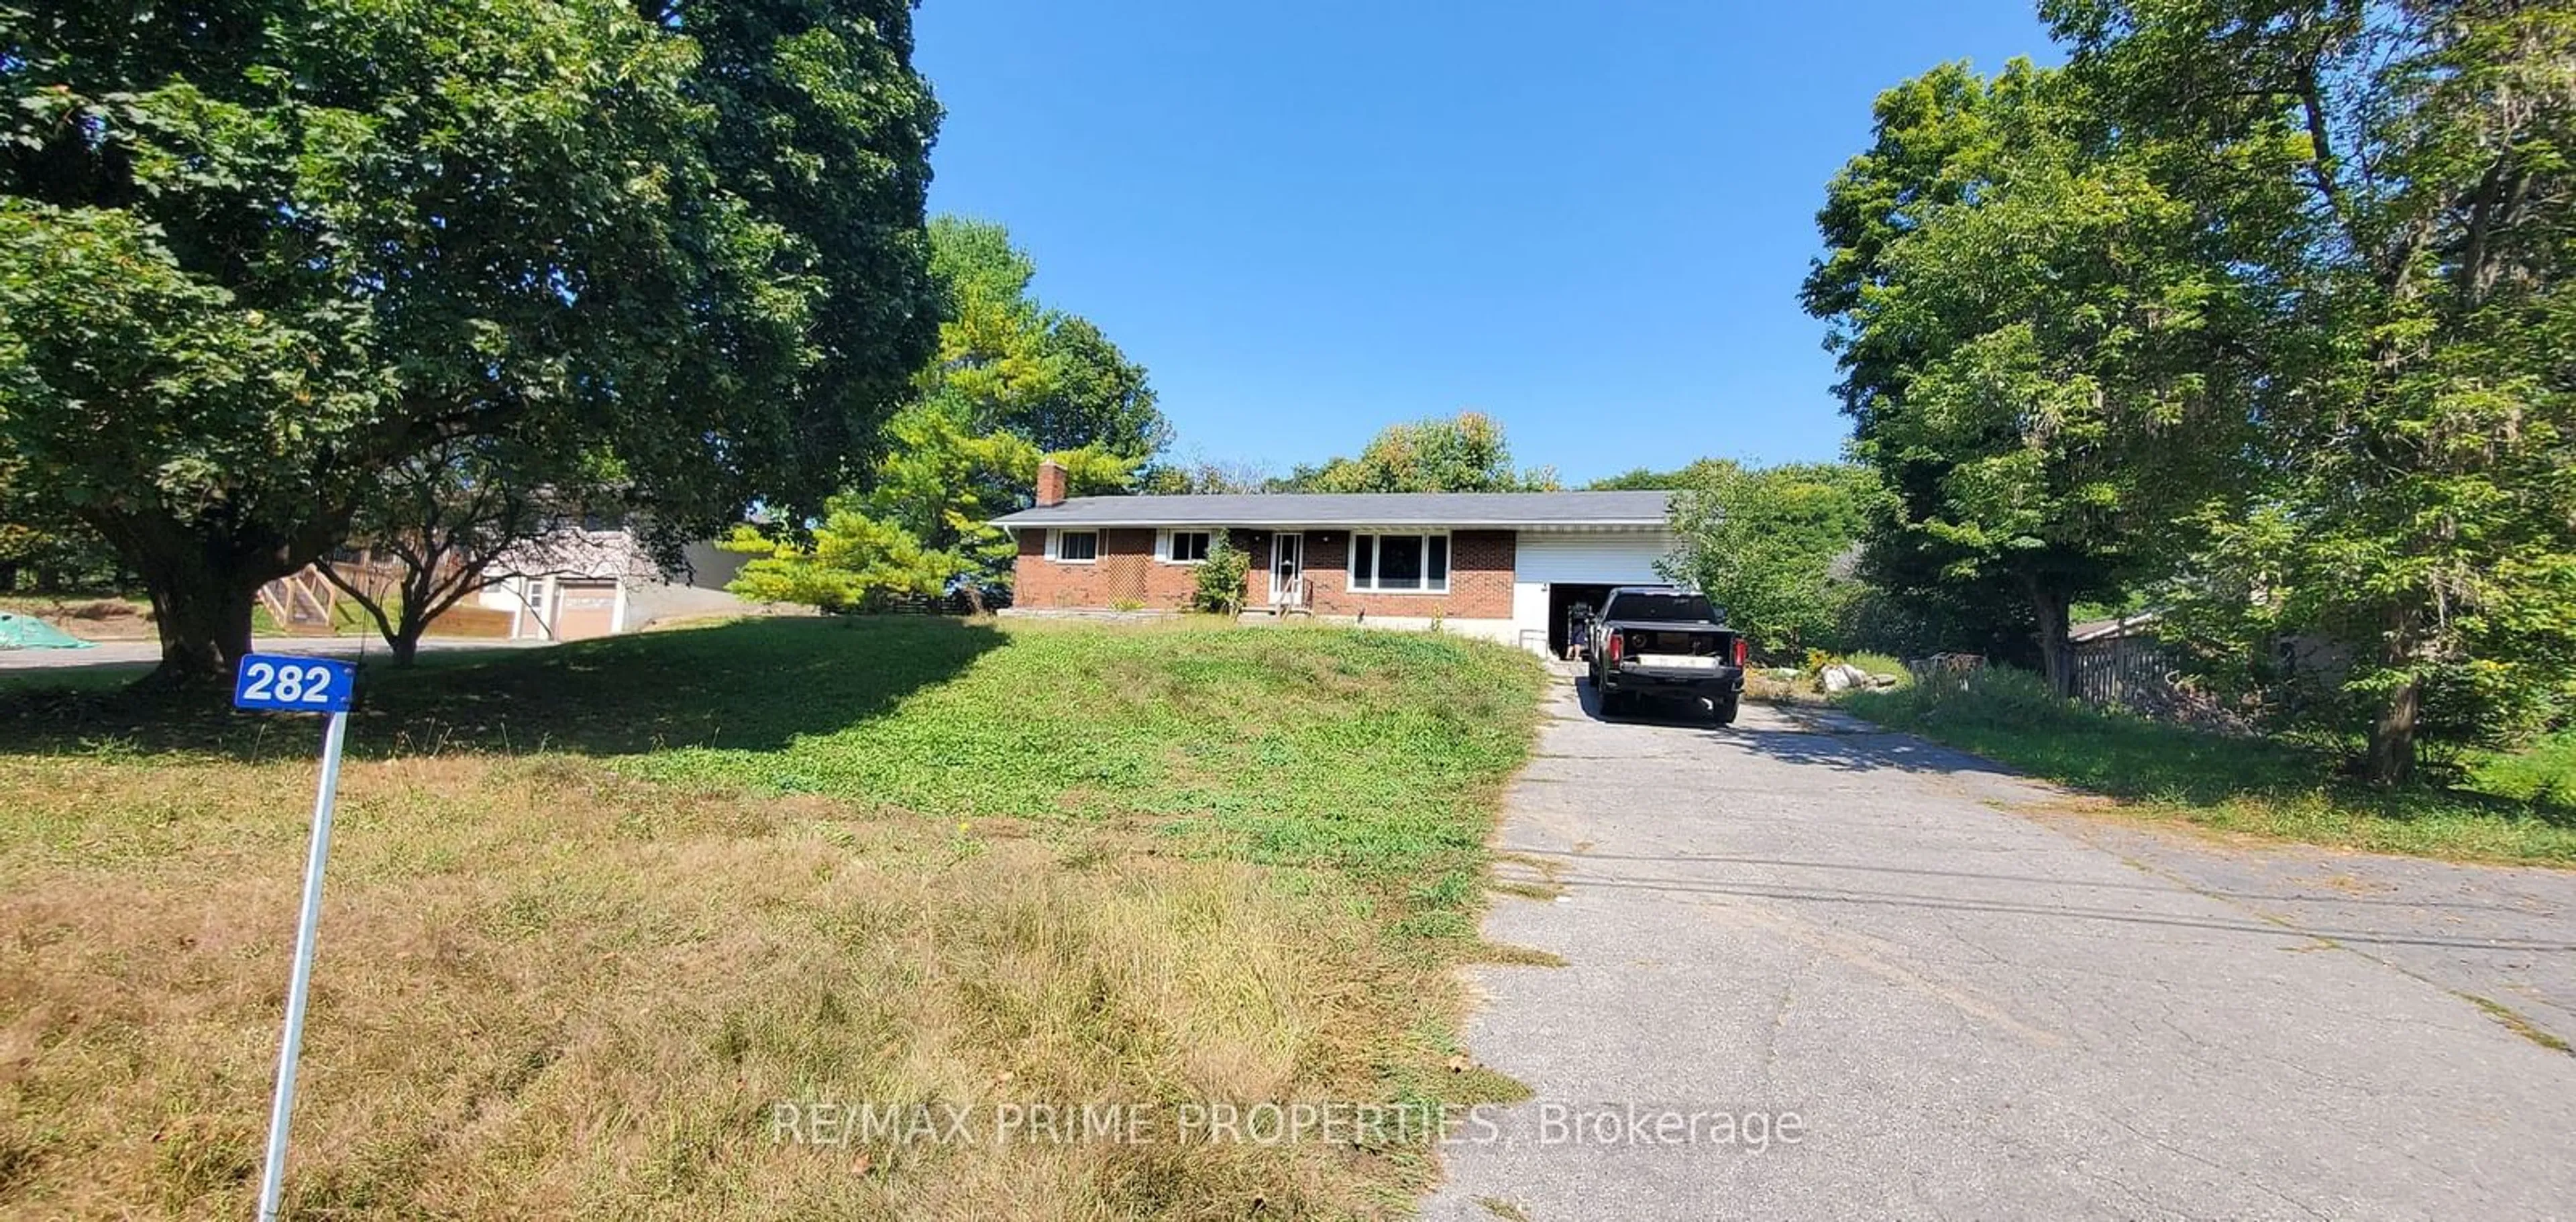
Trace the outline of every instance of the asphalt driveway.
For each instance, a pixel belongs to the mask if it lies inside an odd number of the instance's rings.
[[[1559,900],[1498,899],[1487,935],[1564,956],[1567,966],[1479,968],[1484,999],[1466,1033],[1474,1057],[1531,1085],[1537,1098],[1502,1112],[1495,1132],[1465,1125],[1445,1153],[1450,1181],[1425,1206],[1435,1219],[1980,1218],[2537,1218],[2576,1215],[2576,1057],[2544,1045],[2554,1030],[2575,1038],[2576,876],[2225,848],[2060,815],[2066,796],[1921,741],[1749,707],[1736,727],[1601,722],[1561,683],[1537,757],[1511,790],[1502,838],[1515,874],[1561,882]],[[2520,1014],[2520,1032],[2471,997]]]

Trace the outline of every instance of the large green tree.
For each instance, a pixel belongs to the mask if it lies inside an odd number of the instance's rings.
[[[942,215],[931,222],[932,268],[944,303],[937,352],[914,378],[923,401],[946,406],[971,429],[1012,433],[1045,451],[1097,448],[1144,462],[1170,443],[1172,429],[1159,410],[1144,368],[1134,363],[1087,318],[1045,305],[1031,292],[1036,261],[996,222]]]
[[[666,543],[726,521],[749,503],[820,504],[929,350],[936,314],[920,222],[935,104],[910,65],[909,6],[900,0],[735,0],[633,7],[602,0],[419,0],[411,3],[226,0],[172,7],[0,2],[0,450],[38,494],[98,531],[145,580],[163,633],[162,679],[210,680],[247,648],[254,591],[335,546],[384,473],[458,439],[489,438],[609,470]]]
[[[1466,410],[1451,418],[1431,418],[1385,428],[1354,457],[1335,457],[1318,467],[1298,467],[1282,484],[1287,491],[1324,493],[1399,492],[1499,492],[1555,489],[1558,485],[1552,467],[1515,469],[1502,426],[1484,413]]]
[[[1694,463],[1679,483],[1671,518],[1680,545],[1663,566],[1667,576],[1705,592],[1760,655],[1797,660],[1807,648],[1839,648],[1845,608],[1861,591],[1849,564],[1879,490],[1875,473],[1855,464],[1821,463],[1752,468],[1721,460]]]
[[[2210,536],[2198,567],[2240,590],[2246,618],[2264,629],[2336,641],[2351,654],[2347,691],[2369,703],[2367,773],[2386,782],[2409,776],[2428,698],[2446,689],[2539,689],[2562,684],[2576,665],[2576,161],[2576,9],[2558,0],[2050,0],[2042,10],[2076,51],[2070,68],[2114,125],[2144,150],[2160,184],[2195,210],[2219,244],[2211,261],[2264,309],[2250,339],[2262,371],[2251,413],[2264,481],[2199,524]]]
[[[1032,443],[1009,431],[977,433],[934,405],[915,405],[887,425],[889,451],[867,488],[838,494],[804,540],[779,537],[750,526],[739,527],[724,547],[752,555],[727,588],[749,599],[803,603],[830,611],[861,610],[889,595],[940,597],[957,591],[980,605],[989,590],[1003,589],[1017,552],[1010,534],[989,524],[992,518],[1026,506],[1040,460],[1050,457],[1066,467],[1072,495],[1112,495],[1130,490],[1136,474],[1134,462],[1093,448],[1042,455]]]
[[[2070,691],[2069,610],[2080,599],[2110,595],[2159,571],[2172,537],[2162,524],[2225,478],[2239,404],[2218,353],[2235,312],[2224,276],[2196,257],[2203,237],[2194,211],[2165,192],[2100,122],[2078,84],[2018,61],[1990,81],[1950,64],[1881,96],[1875,146],[1836,177],[1819,220],[1831,250],[1806,283],[1807,308],[1831,320],[1859,457],[1880,471],[1896,498],[1871,542],[1879,570],[1930,572],[1948,584],[2011,588],[2030,604],[2040,658],[2056,691]]]
[[[914,375],[915,399],[885,424],[878,459],[805,531],[739,529],[727,547],[754,554],[730,588],[748,597],[851,609],[887,594],[941,595],[960,588],[973,597],[1008,586],[1015,552],[1008,534],[989,525],[990,519],[1032,503],[1037,465],[1045,455],[1065,465],[1077,495],[1126,492],[1171,436],[1143,368],[1132,362],[1087,319],[1043,305],[1030,291],[1036,263],[997,223],[942,215],[931,222],[932,268],[942,310],[936,350]]]

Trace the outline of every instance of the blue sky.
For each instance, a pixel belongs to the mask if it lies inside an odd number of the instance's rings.
[[[1092,319],[1151,373],[1185,456],[1286,468],[1356,450],[1383,425],[1473,407],[1500,419],[1522,464],[1552,463],[1569,482],[1709,455],[1772,462],[1835,457],[1845,436],[1821,325],[1798,310],[1794,293],[1818,245],[1811,220],[1831,172],[1866,144],[1871,101],[1881,89],[1945,60],[1967,58],[1989,71],[2016,53],[2056,60],[2028,0],[1843,0],[1839,4],[1398,0],[1258,4],[1203,0],[926,0],[918,15],[918,59],[948,111],[934,160],[933,208],[1002,221],[1037,260],[1042,298]]]

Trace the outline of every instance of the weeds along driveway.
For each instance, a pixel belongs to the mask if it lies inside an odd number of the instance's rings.
[[[2108,838],[2097,844],[2030,810],[2065,806],[2065,796],[1967,756],[1899,735],[1844,731],[1751,706],[1735,728],[1598,721],[1578,688],[1559,681],[1536,757],[1509,793],[1502,839],[1511,871],[1562,883],[1557,901],[1497,898],[1487,935],[1564,956],[1564,968],[1477,968],[1483,1000],[1466,1033],[1476,1058],[1529,1084],[1537,1097],[1503,1112],[1497,1138],[1464,1127],[1446,1153],[1449,1181],[1425,1209],[1439,1219],[1984,1217],[2076,1218],[2539,1217],[2563,1214],[2576,1193],[2563,1135],[2576,1129],[2576,1059],[2510,1027],[2461,993],[2502,993],[2496,961],[2449,943],[2510,936],[2505,954],[2562,976],[2576,942],[2562,909],[2457,929],[2404,903],[2331,906],[2274,901],[2262,877],[2196,876]],[[2474,962],[2454,984],[2438,964]]]

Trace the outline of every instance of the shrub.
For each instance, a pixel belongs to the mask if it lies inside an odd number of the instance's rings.
[[[1235,614],[1242,608],[1249,561],[1247,555],[1234,547],[1224,533],[1218,532],[1196,573],[1192,604],[1198,610],[1219,614]]]
[[[1680,546],[1676,555],[1658,567],[1668,579],[1706,592],[1755,653],[1766,659],[1791,659],[1812,646],[1841,644],[1837,628],[1844,607],[1862,588],[1840,572],[1842,558],[1862,534],[1868,502],[1878,494],[1875,475],[1847,464],[1798,464],[1751,470],[1727,461],[1696,466],[1673,501],[1673,527]]]

